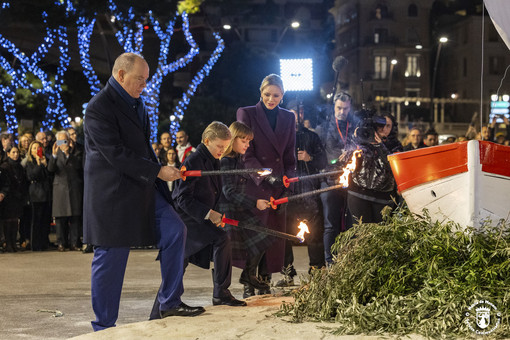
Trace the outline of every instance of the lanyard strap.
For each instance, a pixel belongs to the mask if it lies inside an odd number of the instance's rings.
[[[339,134],[345,146],[346,140],[346,138],[348,134],[349,124],[348,120],[346,126],[346,137],[344,137],[339,127],[338,121],[335,117],[336,126]]]

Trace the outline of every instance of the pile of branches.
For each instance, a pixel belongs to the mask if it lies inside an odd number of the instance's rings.
[[[489,301],[498,309],[492,313],[491,327],[494,328],[495,312],[500,312],[500,323],[490,335],[495,338],[510,337],[510,225],[502,221],[497,227],[485,226],[479,229],[461,228],[452,222],[442,223],[433,223],[426,213],[422,216],[414,215],[407,210],[401,209],[386,215],[382,224],[358,224],[346,232],[340,234],[332,250],[337,253],[334,264],[328,269],[316,270],[308,277],[302,279],[302,286],[294,292],[295,303],[283,305],[279,314],[291,316],[293,321],[335,321],[336,334],[420,334],[431,338],[474,337],[478,334],[472,331],[476,324],[474,306],[479,301]]]

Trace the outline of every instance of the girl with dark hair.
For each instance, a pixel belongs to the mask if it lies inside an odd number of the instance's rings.
[[[390,154],[384,142],[388,137],[392,131],[392,127],[390,123],[391,118],[386,115],[379,115],[375,121],[380,121],[383,116],[386,120],[386,125],[378,125],[373,129],[369,138],[360,138],[356,129],[354,137],[358,148],[362,151],[361,156],[357,158],[356,168],[353,172],[349,182],[348,193],[348,206],[353,216],[364,223],[378,223],[382,221],[382,209],[387,206],[394,207],[395,191],[396,186],[392,171],[389,163],[386,157]],[[345,160],[350,160],[354,150],[346,152]]]

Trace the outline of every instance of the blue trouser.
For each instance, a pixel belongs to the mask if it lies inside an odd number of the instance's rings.
[[[155,209],[157,237],[158,243],[162,281],[157,297],[163,311],[181,305],[181,296],[183,292],[183,275],[184,251],[186,236],[186,227],[169,203],[156,191]],[[129,253],[129,247],[98,247],[94,248],[94,257],[92,262],[91,285],[92,306],[97,319],[92,322],[92,328],[96,331],[115,326],[117,320],[124,275]]]
[[[331,252],[331,247],[334,243],[337,235],[342,231],[345,231],[350,228],[352,224],[349,212],[347,210],[347,203],[345,191],[336,189],[319,194],[323,205],[324,221],[324,234],[323,238],[324,242],[324,248],[326,264],[330,264],[334,261]],[[329,186],[326,182],[321,182],[321,188],[325,188]]]

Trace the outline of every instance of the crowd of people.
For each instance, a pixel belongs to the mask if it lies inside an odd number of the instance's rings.
[[[204,312],[204,308],[187,306],[180,298],[183,290],[182,276],[189,262],[207,269],[213,261],[213,305],[246,306],[245,302],[235,298],[229,291],[233,265],[243,270],[239,280],[244,286],[243,298],[270,292],[272,273],[282,272],[285,277],[273,285],[290,286],[296,273],[293,263],[292,242],[255,230],[262,227],[295,235],[298,223],[306,221],[311,233],[306,238],[310,270],[330,266],[335,258],[330,249],[338,234],[351,228],[356,221],[376,223],[382,221],[381,211],[387,206],[394,208],[399,201],[395,182],[387,158],[388,154],[434,146],[439,143],[438,133],[432,129],[424,132],[418,127],[411,127],[405,139],[400,141],[397,122],[391,114],[362,110],[355,112],[351,96],[342,90],[335,95],[330,115],[314,129],[306,123],[304,106],[294,101],[285,109],[280,106],[284,93],[283,81],[274,73],[264,78],[260,87],[260,101],[255,105],[238,108],[236,121],[228,127],[220,122],[211,122],[203,132],[201,143],[194,148],[186,131],[177,131],[174,142],[169,132],[161,133],[156,143],[150,143],[148,117],[140,96],[148,76],[148,65],[141,56],[126,52],[117,59],[107,86],[91,100],[87,109],[84,128],[84,145],[78,142],[76,129],[70,128],[56,132],[23,133],[16,141],[14,134],[1,133],[0,172],[0,220],[3,252],[15,252],[21,249],[95,252],[92,264],[92,304],[97,319],[91,323],[95,331],[114,326],[117,318],[123,278],[130,247],[158,246],[161,265],[162,281],[150,318],[154,319],[172,316],[195,316]],[[270,200],[337,185],[338,175],[324,176],[286,186],[282,179],[340,170],[352,159],[357,163],[347,190],[332,190],[291,202],[276,209],[270,208]],[[510,131],[495,134],[496,122],[492,121],[477,134],[472,127],[458,141],[476,138],[507,144]],[[225,171],[224,175],[181,178],[180,166],[193,170]],[[227,175],[231,170],[272,168],[272,173],[266,177],[257,174]],[[247,229],[223,225],[222,216],[241,221]],[[51,225],[55,225],[56,243],[51,244],[50,237]],[[357,149],[362,151],[362,157],[354,156]],[[506,130],[510,125],[505,117]]]
[[[0,136],[2,144],[0,170],[0,231],[2,252],[16,252],[20,250],[40,251],[53,249],[63,252],[67,249],[91,252],[92,246],[83,245],[82,238],[83,163],[84,159],[83,146],[77,140],[77,134],[74,128],[70,127],[54,134],[50,131],[36,133],[35,137],[31,132],[22,133],[17,140],[13,134],[3,132]],[[56,236],[56,242],[50,242],[50,232],[54,229]]]

